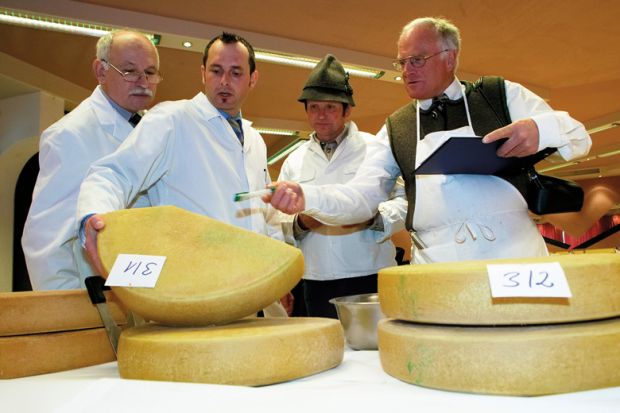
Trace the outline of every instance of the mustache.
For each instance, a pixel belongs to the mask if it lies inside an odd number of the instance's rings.
[[[153,97],[153,93],[150,89],[146,88],[139,87],[135,87],[129,91],[129,95],[145,95],[151,97]]]

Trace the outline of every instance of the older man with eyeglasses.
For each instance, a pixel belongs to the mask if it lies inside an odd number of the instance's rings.
[[[456,76],[460,46],[460,31],[446,19],[425,17],[413,20],[403,28],[397,44],[398,58],[393,65],[401,71],[406,90],[413,101],[390,116],[369,150],[369,155],[352,181],[342,186],[315,186],[280,181],[275,194],[262,198],[285,213],[303,213],[328,224],[344,224],[362,222],[374,215],[380,202],[386,200],[398,175],[405,180],[408,203],[406,224],[412,236],[412,263],[445,262],[478,259],[528,257],[548,254],[545,243],[529,215],[527,202],[513,184],[522,172],[506,179],[492,175],[438,174],[422,175],[415,172],[420,163],[451,137],[467,137],[482,136],[484,144],[506,138],[497,151],[499,157],[522,157],[535,154],[547,148],[558,148],[554,156],[568,160],[586,155],[591,147],[591,140],[583,125],[564,112],[552,110],[545,101],[520,85],[497,77],[484,77],[473,83],[459,81]]]
[[[140,117],[140,112],[148,107],[153,101],[158,84],[163,79],[159,71],[159,55],[153,43],[144,35],[138,32],[122,30],[110,33],[100,38],[96,47],[96,58],[93,62],[92,67],[99,84],[90,96],[68,114],[43,132],[39,145],[39,162],[40,170],[33,194],[33,199],[23,233],[22,244],[31,283],[34,290],[67,289],[83,288],[84,277],[92,275],[92,271],[75,236],[77,199],[81,183],[92,163],[98,159],[115,151],[133,129]],[[143,198],[138,204],[147,201]]]

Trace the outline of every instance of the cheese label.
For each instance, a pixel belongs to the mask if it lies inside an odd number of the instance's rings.
[[[118,254],[109,274],[105,284],[107,286],[137,287],[154,288],[161,272],[166,259],[166,256],[135,255],[137,254]]]
[[[572,295],[564,272],[559,262],[551,262],[547,263],[515,264],[488,264],[487,269],[492,297],[555,297],[570,298]]]

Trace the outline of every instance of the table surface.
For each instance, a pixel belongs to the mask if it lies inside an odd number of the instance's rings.
[[[131,380],[121,379],[115,362],[64,372],[0,381],[0,404],[2,412],[115,412],[169,412],[178,413],[195,411],[222,412],[327,412],[342,411],[378,413],[382,410],[415,412],[453,412],[533,413],[543,411],[569,413],[620,412],[620,387],[540,397],[511,397],[468,394],[430,389],[402,382],[383,372],[377,351],[355,351],[347,349],[342,364],[332,370],[289,382],[256,388],[237,386]]]

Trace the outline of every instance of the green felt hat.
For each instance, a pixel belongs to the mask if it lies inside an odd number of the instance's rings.
[[[346,103],[352,106],[356,106],[352,97],[353,91],[349,83],[349,74],[345,72],[344,68],[340,62],[332,54],[327,54],[314,68],[310,74],[301,94],[297,101],[304,102],[307,100],[317,100],[334,101]]]

